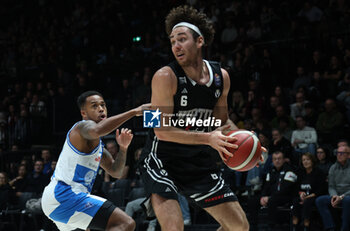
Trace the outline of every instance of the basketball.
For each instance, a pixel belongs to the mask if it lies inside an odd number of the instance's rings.
[[[255,167],[260,159],[261,153],[262,153],[261,148],[261,144],[259,140],[254,133],[246,130],[240,129],[231,131],[226,135],[228,136],[237,138],[237,142],[233,142],[238,145],[238,149],[235,149],[226,147],[228,151],[230,151],[233,155],[233,157],[230,157],[224,154],[226,159],[225,164],[230,168],[237,171],[247,171]]]

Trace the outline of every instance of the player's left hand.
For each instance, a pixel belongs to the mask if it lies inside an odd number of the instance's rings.
[[[263,152],[264,153],[268,152],[267,151],[267,149],[266,148],[262,146],[261,149],[262,153],[261,151],[260,159],[257,164],[256,166],[259,167],[259,164],[264,162]],[[250,131],[254,134],[256,134],[254,130],[252,130]]]
[[[121,149],[127,149],[131,142],[133,137],[133,135],[130,129],[124,128],[123,127],[119,133],[119,129],[116,130],[116,140]]]
[[[261,153],[260,158],[257,164],[256,165],[258,168],[261,162],[262,164],[264,161],[263,153],[268,151],[267,150],[265,147],[261,147],[262,152]]]

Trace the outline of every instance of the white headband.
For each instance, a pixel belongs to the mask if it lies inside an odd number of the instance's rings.
[[[204,38],[204,37],[200,31],[198,27],[190,23],[186,22],[181,22],[177,24],[171,29],[173,30],[178,27],[183,26],[187,27],[193,30],[198,34]]]

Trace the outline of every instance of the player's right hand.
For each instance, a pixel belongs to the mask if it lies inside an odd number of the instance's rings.
[[[147,104],[140,105],[139,107],[135,108],[136,112],[136,116],[141,116],[143,115],[143,111],[146,110],[151,110],[151,103],[147,103]]]
[[[218,151],[220,156],[222,160],[226,161],[225,154],[230,157],[234,156],[233,155],[233,154],[226,149],[226,147],[237,149],[238,147],[239,146],[233,143],[238,140],[237,139],[236,137],[230,137],[223,134],[223,131],[229,129],[230,125],[224,125],[209,133],[209,145],[213,148]]]

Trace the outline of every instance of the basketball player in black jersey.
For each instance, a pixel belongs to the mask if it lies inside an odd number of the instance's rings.
[[[227,97],[230,86],[230,79],[228,73],[215,62],[203,60],[202,55],[202,47],[211,43],[214,35],[213,26],[207,17],[193,8],[186,6],[182,6],[172,9],[166,19],[166,28],[170,39],[172,51],[176,61],[158,70],[152,78],[152,96],[151,103],[153,108],[161,112],[161,121],[166,122],[159,128],[150,129],[149,134],[139,162],[141,175],[145,183],[146,192],[150,195],[150,199],[143,204],[147,207],[151,204],[161,226],[162,230],[184,230],[181,212],[177,198],[177,192],[182,194],[205,210],[218,221],[221,226],[218,230],[250,230],[245,214],[232,191],[226,186],[216,165],[216,158],[218,154],[225,160],[224,153],[229,156],[233,155],[226,150],[226,147],[237,148],[237,145],[229,143],[237,140],[233,137],[228,137],[223,134],[224,130],[238,129],[228,118],[227,105]],[[210,129],[216,126],[221,126],[215,130]]]

